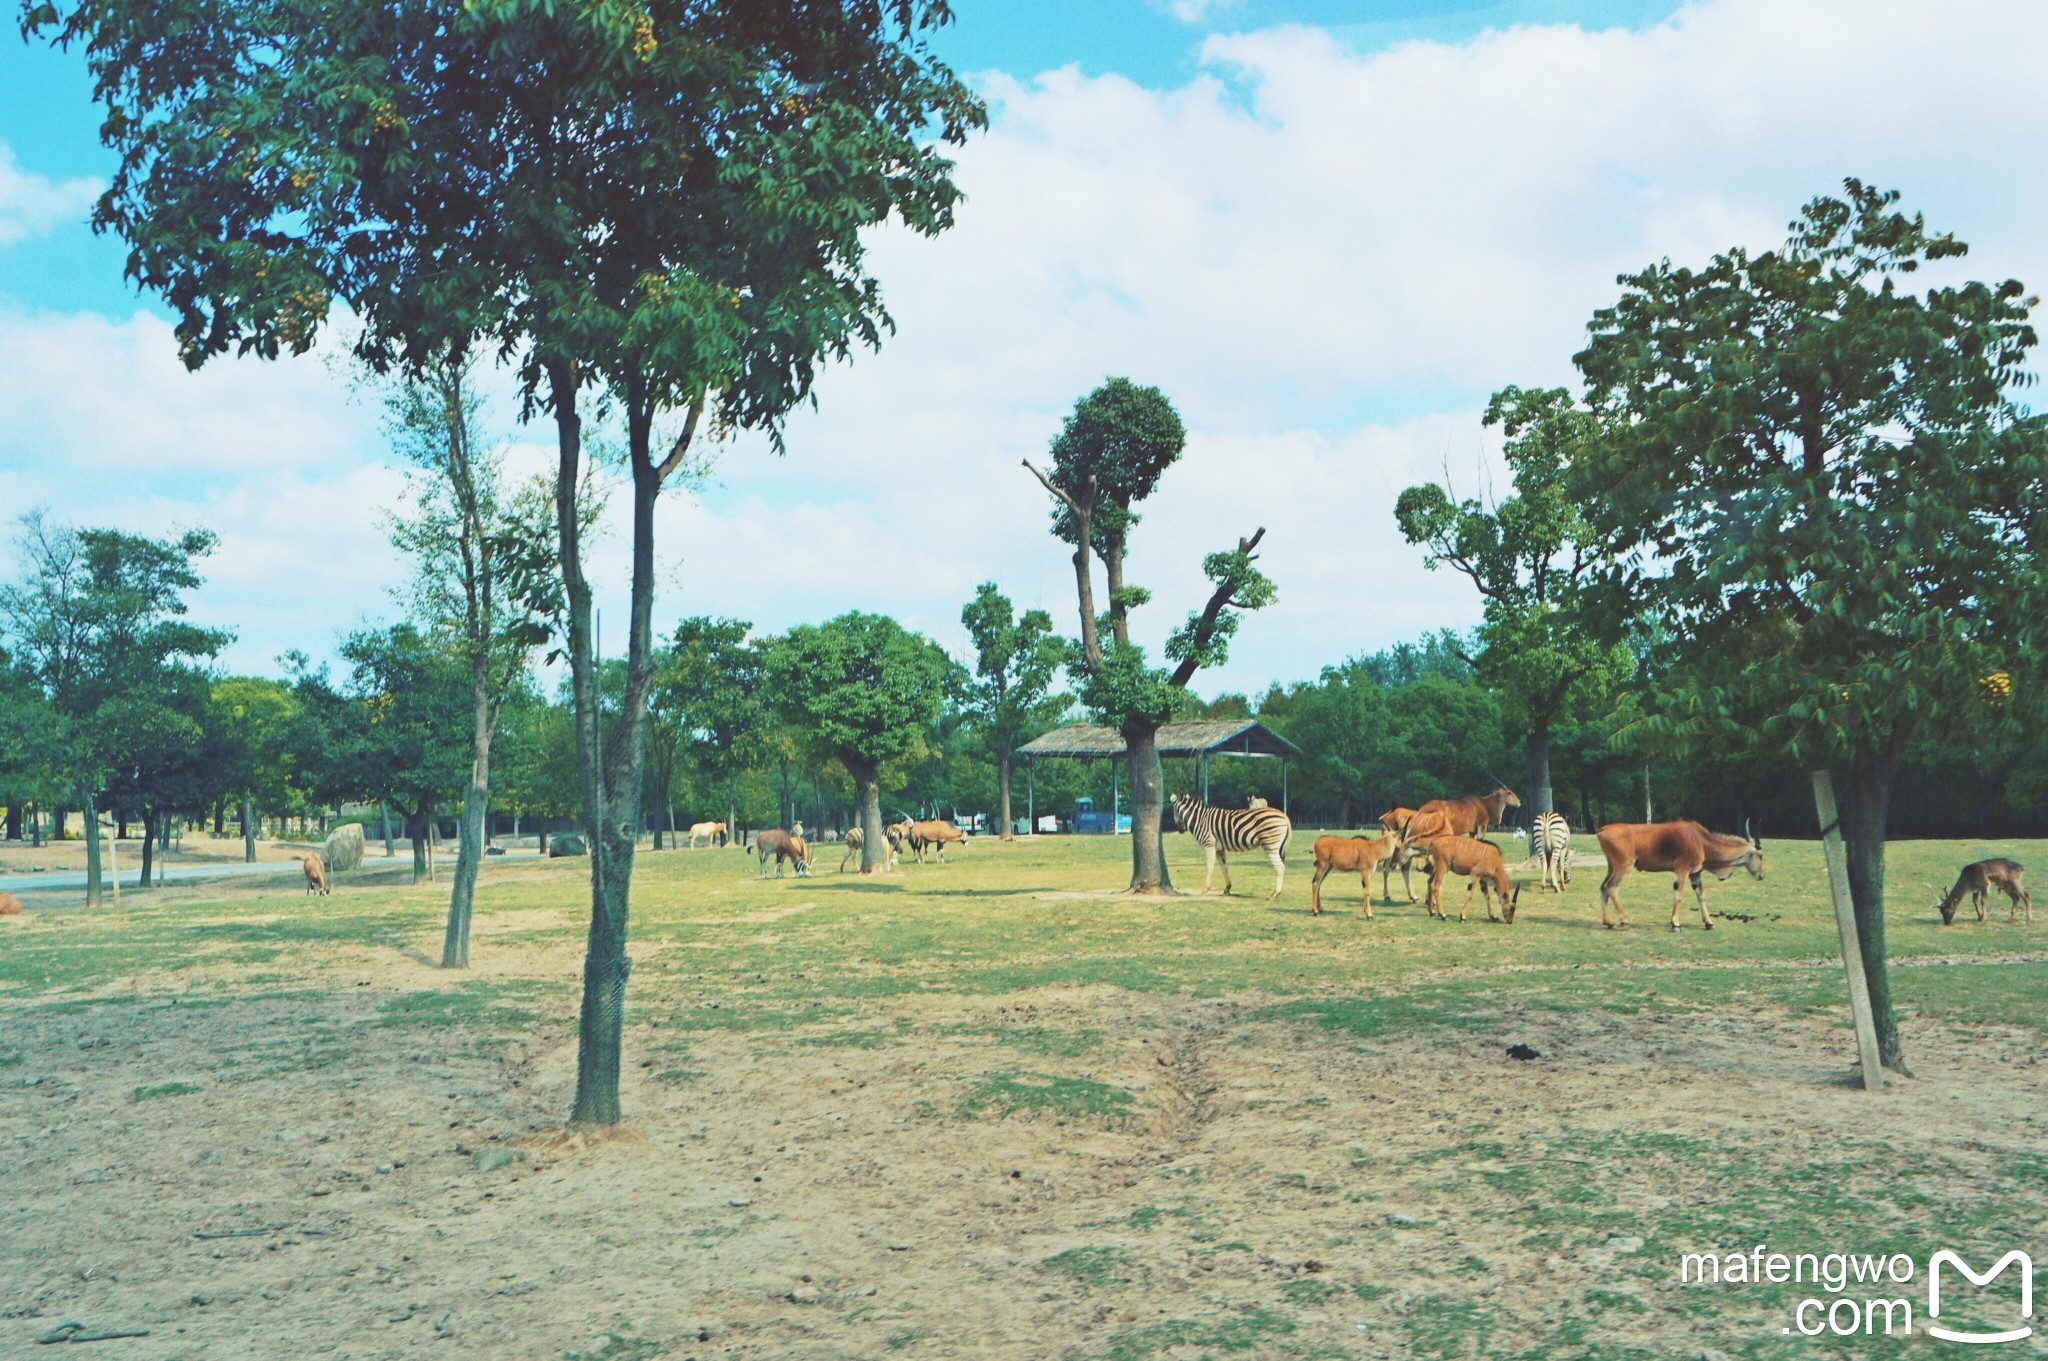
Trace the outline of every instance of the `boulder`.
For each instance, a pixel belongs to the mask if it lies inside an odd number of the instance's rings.
[[[360,868],[365,854],[365,837],[361,823],[351,823],[340,827],[330,834],[324,845],[323,855],[330,872],[348,872]]]
[[[578,834],[563,834],[555,837],[550,841],[549,854],[550,858],[574,857],[588,855],[588,850],[585,840]]]

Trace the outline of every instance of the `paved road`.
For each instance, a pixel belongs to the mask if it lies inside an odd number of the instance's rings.
[[[302,865],[296,860],[248,863],[226,863],[172,866],[163,871],[164,879],[170,883],[254,874],[302,874]],[[87,874],[83,869],[69,872],[0,875],[0,891],[81,890],[87,885]],[[140,865],[125,858],[120,867],[123,887],[128,887],[139,879]],[[103,887],[111,890],[111,879],[103,869],[101,878]]]

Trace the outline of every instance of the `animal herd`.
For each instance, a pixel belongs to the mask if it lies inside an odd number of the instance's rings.
[[[1331,872],[1359,874],[1365,919],[1373,920],[1371,875],[1381,874],[1381,896],[1391,901],[1391,875],[1400,871],[1409,904],[1417,901],[1410,875],[1418,864],[1426,866],[1425,909],[1435,919],[1448,920],[1442,889],[1452,874],[1467,879],[1458,919],[1465,922],[1476,891],[1491,921],[1515,922],[1520,892],[1499,847],[1485,836],[1521,798],[1503,785],[1487,794],[1426,801],[1415,809],[1397,805],[1382,815],[1378,837],[1322,835],[1313,842],[1312,915],[1322,915],[1322,883]],[[1714,929],[1705,901],[1704,876],[1726,880],[1739,869],[1764,879],[1764,853],[1759,839],[1713,831],[1693,820],[1602,825],[1596,837],[1608,870],[1600,886],[1601,923],[1609,929],[1628,926],[1618,890],[1631,871],[1673,875],[1670,927],[1678,931],[1686,886],[1692,889],[1703,929]],[[1185,794],[1173,795],[1170,828],[1193,835],[1205,852],[1204,894],[1221,868],[1226,896],[1231,890],[1228,854],[1263,850],[1276,875],[1271,899],[1281,896],[1292,823],[1285,813],[1256,798],[1244,809],[1213,807]],[[2031,898],[2024,885],[2024,867],[2007,857],[1966,864],[1954,885],[1934,906],[1945,924],[1952,924],[1962,900],[1969,897],[1982,923],[1991,891],[2003,893],[2012,906],[2007,920],[2032,922]],[[883,825],[891,868],[906,850],[924,864],[928,850],[942,864],[946,845],[966,845],[968,834],[948,820],[907,818]],[[1563,815],[1544,811],[1532,821],[1532,841],[1542,880],[1539,890],[1562,893],[1572,878],[1571,830]],[[744,840],[757,854],[757,877],[782,876],[786,861],[800,878],[811,873],[811,853],[799,821],[790,829],[763,829]],[[331,892],[326,862],[316,851],[301,860],[308,894]],[[690,847],[728,844],[725,822],[694,823],[689,830]],[[857,825],[845,833],[841,872],[862,855],[865,835]],[[0,913],[12,906],[11,895],[0,894]]]
[[[1381,817],[1378,837],[1321,835],[1313,842],[1312,915],[1322,915],[1322,883],[1331,872],[1359,874],[1366,920],[1373,919],[1371,875],[1381,875],[1381,896],[1391,901],[1391,875],[1399,870],[1409,904],[1417,901],[1410,874],[1418,864],[1428,870],[1424,902],[1429,916],[1447,920],[1442,887],[1453,874],[1468,883],[1458,920],[1466,921],[1474,892],[1480,894],[1490,920],[1514,923],[1520,891],[1498,846],[1485,836],[1521,798],[1503,785],[1490,793],[1392,808]],[[1677,931],[1689,884],[1704,928],[1714,929],[1705,901],[1705,875],[1726,880],[1739,869],[1764,879],[1764,850],[1754,836],[1719,833],[1689,819],[1652,823],[1604,824],[1595,836],[1608,869],[1598,890],[1602,925],[1610,929],[1629,925],[1618,892],[1630,872],[1669,873],[1674,877],[1670,927]],[[1175,823],[1204,846],[1206,893],[1218,868],[1223,869],[1225,894],[1231,889],[1227,858],[1230,852],[1263,850],[1275,870],[1274,900],[1281,896],[1291,824],[1285,814],[1256,799],[1245,809],[1215,808],[1182,793],[1172,799]],[[1997,857],[1969,865],[1936,907],[1945,924],[1952,923],[1961,900],[1970,897],[1980,922],[1986,920],[1986,901],[1994,889],[2011,901],[2009,920],[2033,920],[2021,864]],[[1572,879],[1571,829],[1562,814],[1544,811],[1532,820],[1532,842],[1543,891],[1563,892]]]

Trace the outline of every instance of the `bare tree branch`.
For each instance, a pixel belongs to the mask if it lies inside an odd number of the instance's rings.
[[[655,486],[660,488],[681,463],[690,446],[705,403],[704,397],[700,396],[690,407],[683,427],[667,456],[655,471]]]
[[[1201,613],[1191,637],[1191,647],[1170,677],[1170,685],[1184,687],[1200,667],[1223,610],[1231,601],[1235,584],[1227,581],[1218,585]],[[1266,531],[1261,527],[1249,538],[1240,538],[1237,551],[1253,561],[1256,557],[1254,551]]]

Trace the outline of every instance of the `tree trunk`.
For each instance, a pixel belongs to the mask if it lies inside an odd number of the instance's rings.
[[[1527,814],[1532,829],[1538,815],[1555,811],[1550,762],[1550,738],[1551,716],[1547,712],[1534,718],[1528,740],[1528,769],[1529,795],[1526,802]]]
[[[213,837],[222,838],[225,834],[225,820],[226,800],[225,793],[217,795],[213,811]]]
[[[428,859],[428,826],[429,804],[423,800],[414,811],[407,814],[406,821],[407,833],[411,843],[413,866],[413,882],[418,883],[427,880],[430,874]]]
[[[625,687],[612,733],[601,733],[599,680],[593,644],[592,594],[580,556],[581,445],[574,367],[557,356],[546,363],[558,433],[557,528],[566,599],[575,733],[591,862],[592,909],[579,1020],[577,1085],[570,1118],[572,1124],[615,1124],[620,1118],[619,1083],[625,1000],[632,963],[626,953],[631,881],[643,795],[647,701],[654,675],[652,608],[655,582],[654,513],[664,471],[650,449],[653,405],[634,374],[627,374],[624,397],[632,481],[632,566]],[[685,450],[701,408],[693,410],[676,445]]]
[[[137,886],[138,892],[152,888],[152,869],[155,864],[156,838],[156,816],[149,810],[145,808],[142,825],[143,835],[140,874]]]
[[[1006,841],[1014,840],[1011,794],[1012,758],[1006,750],[999,758],[999,776],[1000,792],[999,799],[1001,823],[1000,839]]]
[[[117,814],[115,840],[119,841],[129,839],[129,819],[126,814]]]
[[[253,814],[252,799],[245,791],[240,797],[240,817],[244,848],[245,863],[256,863],[256,825]]]
[[[96,797],[89,794],[83,801],[86,829],[87,907],[94,908],[101,906],[101,840]],[[62,839],[65,810],[59,809],[57,816],[57,837]]]
[[[59,807],[54,812],[52,839],[62,842],[66,835],[66,824],[69,810],[63,807]],[[97,836],[88,836],[88,844],[97,844]]]
[[[471,652],[473,715],[472,742],[472,777],[465,794],[459,830],[458,854],[445,933],[442,969],[466,969],[469,965],[469,941],[475,887],[483,860],[488,830],[490,758],[494,729],[486,645],[473,642]]]
[[[18,799],[9,804],[6,814],[5,825],[5,840],[18,841],[22,839],[22,805]]]
[[[860,825],[863,833],[863,842],[860,873],[865,874],[884,872],[888,869],[889,847],[883,828],[877,767],[841,757],[854,780],[859,800]]]
[[[380,799],[379,804],[381,829],[385,858],[393,858],[395,853],[388,800]]]
[[[1877,1033],[1880,1062],[1886,1067],[1910,1075],[1904,1064],[1897,1020],[1890,996],[1884,915],[1885,847],[1889,805],[1907,734],[1902,727],[1883,751],[1862,748],[1851,753],[1840,818],[1848,865],[1848,875],[1867,985]]]
[[[1156,726],[1126,727],[1131,793],[1133,871],[1129,891],[1135,894],[1164,896],[1174,892],[1163,851],[1164,778],[1156,743]]]

